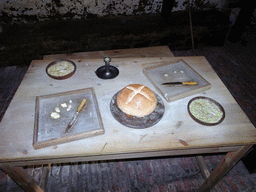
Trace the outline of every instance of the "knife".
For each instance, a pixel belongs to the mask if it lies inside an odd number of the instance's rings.
[[[69,123],[65,131],[65,133],[68,133],[71,129],[77,120],[81,111],[85,105],[86,99],[83,99],[75,114]]]
[[[162,85],[171,85],[169,86],[176,85],[197,85],[197,82],[192,82],[194,81],[190,82],[170,82],[162,83]]]

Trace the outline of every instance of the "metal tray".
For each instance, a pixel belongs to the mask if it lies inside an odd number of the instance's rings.
[[[41,96],[36,96],[35,122],[34,129],[33,148],[38,149],[44,147],[51,146],[90,137],[104,133],[104,129],[100,113],[98,107],[98,105],[94,90],[93,88],[87,88],[83,89]],[[78,120],[69,133],[65,133],[65,130],[68,124],[74,115],[78,107],[83,99],[86,99],[86,103],[83,109],[80,113]],[[56,107],[59,109],[57,113],[60,115],[60,118],[54,120],[51,116],[51,112],[56,112]],[[65,102],[67,106],[61,106],[65,104]],[[68,106],[71,105],[71,108]]]
[[[143,72],[145,75],[159,92],[160,92],[167,102],[170,102],[190,96],[206,90],[209,90],[211,88],[211,84],[206,80],[191,67],[190,67],[185,61],[181,60],[179,62],[167,64],[162,64],[155,66],[143,68]],[[185,82],[187,81],[193,81],[197,82],[197,85],[189,86],[180,85],[176,86],[171,86],[162,85],[162,83],[169,82]]]

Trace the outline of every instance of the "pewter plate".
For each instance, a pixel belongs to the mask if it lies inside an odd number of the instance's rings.
[[[121,111],[117,106],[116,98],[118,93],[116,93],[112,98],[110,104],[110,109],[113,116],[117,121],[123,125],[124,125],[131,128],[140,129],[148,128],[156,124],[160,121],[164,114],[165,110],[164,104],[162,99],[155,93],[157,100],[157,105],[155,109],[152,113],[148,115],[143,117],[139,117],[128,115]]]
[[[68,142],[86,138],[104,133],[104,129],[100,113],[98,107],[98,105],[94,90],[93,88],[87,88],[83,89],[59,93],[41,96],[37,96],[36,99],[35,119],[33,147],[36,149]],[[76,123],[72,128],[69,133],[65,133],[66,128],[70,121],[73,117],[83,99],[87,99],[85,105],[83,109],[80,113],[79,117]],[[56,107],[60,110],[57,113],[61,116],[57,119],[51,118],[51,113],[56,111]],[[66,102],[66,108],[61,106]],[[68,110],[70,104],[71,108]]]

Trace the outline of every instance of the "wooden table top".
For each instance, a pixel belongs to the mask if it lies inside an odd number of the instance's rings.
[[[103,80],[98,78],[95,74],[96,69],[104,64],[103,59],[71,59],[77,64],[77,71],[73,76],[65,80],[55,80],[46,75],[45,68],[53,60],[34,60],[31,64],[12,101],[11,102],[0,124],[0,162],[35,160],[57,158],[65,158],[85,156],[95,160],[97,156],[103,157],[110,155],[115,155],[115,158],[129,157],[136,157],[136,153],[148,152],[154,156],[153,152],[225,147],[232,147],[250,144],[256,144],[256,130],[255,128],[204,57],[153,57],[149,58],[116,58],[112,59],[111,65],[117,66],[120,72],[119,76],[111,80]],[[211,89],[170,103],[166,102],[163,97],[159,94],[164,101],[165,109],[165,114],[159,123],[147,129],[133,129],[122,125],[114,119],[110,111],[110,101],[114,94],[127,85],[134,83],[144,84],[157,93],[157,91],[145,76],[142,71],[142,66],[147,64],[148,66],[158,64],[172,62],[176,62],[182,59],[186,62],[212,85]],[[88,87],[94,87],[105,131],[105,134],[67,143],[35,150],[32,145],[33,139],[35,107],[35,98],[38,96],[86,88]],[[195,122],[189,115],[187,111],[187,105],[190,99],[198,96],[204,96],[209,97],[217,101],[224,107],[226,114],[224,121],[220,124],[215,126],[204,126]]]
[[[90,59],[100,59],[105,57],[118,58],[130,57],[134,58],[147,57],[164,57],[169,56],[167,57],[172,57],[174,56],[168,46],[153,46],[151,47],[136,48],[130,49],[125,49],[105,50],[100,51],[80,52],[70,53],[64,54],[60,54],[46,55],[42,58],[45,60],[64,59],[79,59],[83,58]]]

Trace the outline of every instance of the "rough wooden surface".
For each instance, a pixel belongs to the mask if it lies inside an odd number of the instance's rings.
[[[95,158],[114,155],[114,158],[128,158],[127,154],[131,157],[138,157],[137,154],[147,152],[149,156],[159,155],[162,152],[176,150],[189,150],[193,154],[194,149],[207,148],[210,153],[212,148],[217,148],[217,151],[224,147],[254,144],[256,132],[254,127],[223,84],[204,57],[183,57],[173,58],[169,57],[163,58],[154,57],[154,58],[114,58],[112,64],[118,67],[120,71],[120,75],[116,78],[112,80],[104,80],[97,78],[94,72],[98,67],[102,65],[102,59],[85,59],[73,60],[78,67],[77,72],[69,79],[60,81],[52,79],[45,74],[45,68],[51,60],[36,60],[32,62],[30,67],[14,97],[0,125],[1,134],[0,138],[1,142],[0,150],[1,154],[1,162],[29,160],[37,160],[51,158],[60,158],[63,162],[68,161],[68,157],[84,156],[91,160]],[[165,62],[173,62],[181,59],[183,59],[200,74],[212,84],[212,89],[171,103],[165,103],[166,112],[162,120],[157,124],[151,128],[138,130],[128,128],[115,121],[110,112],[109,108],[110,100],[115,93],[128,84],[133,83],[141,83],[151,88],[156,91],[147,79],[142,72],[142,65],[146,63],[157,64]],[[84,88],[94,86],[105,130],[105,134],[99,136],[43,149],[38,150],[34,150],[32,146],[35,106],[35,97],[39,95],[43,95]],[[226,117],[222,123],[218,125],[210,127],[206,127],[195,122],[189,116],[187,112],[187,104],[190,98],[202,95],[212,98],[221,103],[226,112]]]
[[[170,49],[166,46],[155,46],[153,47],[136,48],[132,49],[121,49],[111,50],[99,51],[83,52],[79,52],[67,54],[62,54],[46,55],[42,58],[45,60],[67,59],[94,59],[98,59],[106,57],[116,58],[133,57],[164,57],[168,56],[172,57],[174,56]]]

